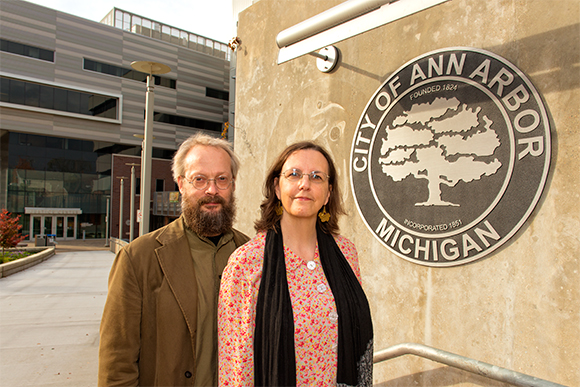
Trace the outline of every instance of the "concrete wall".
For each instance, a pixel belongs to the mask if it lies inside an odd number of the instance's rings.
[[[297,140],[316,139],[330,150],[338,165],[345,203],[350,212],[341,222],[341,232],[355,242],[359,252],[365,290],[370,300],[375,328],[375,351],[406,342],[420,343],[569,386],[580,386],[580,370],[577,365],[580,354],[580,233],[579,103],[580,99],[580,3],[576,0],[488,0],[454,0],[394,22],[336,44],[343,55],[339,67],[327,75],[316,68],[315,58],[307,55],[280,65],[276,65],[278,50],[274,39],[279,32],[340,3],[336,0],[260,0],[239,15],[238,35],[243,43],[237,52],[235,149],[243,161],[236,189],[239,206],[238,227],[253,236],[253,222],[258,216],[263,180],[268,166],[284,147]],[[408,61],[430,51],[452,46],[465,46],[488,50],[510,61],[527,75],[543,98],[551,122],[552,138],[551,168],[542,198],[531,216],[512,239],[485,259],[465,265],[443,268],[426,267],[401,259],[381,245],[365,225],[357,209],[350,185],[350,152],[357,123],[371,96],[392,73]],[[375,365],[375,384],[387,386],[502,385],[487,379],[411,356],[406,356]]]

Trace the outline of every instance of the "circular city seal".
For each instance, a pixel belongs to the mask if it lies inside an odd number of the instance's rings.
[[[549,123],[546,111],[540,96],[527,77],[509,61],[485,50],[461,47],[453,47],[430,52],[410,61],[393,73],[374,94],[363,111],[354,135],[350,157],[351,185],[359,212],[370,231],[389,250],[408,261],[427,266],[456,266],[483,258],[501,246],[518,231],[533,211],[541,196],[549,170],[551,143]]]

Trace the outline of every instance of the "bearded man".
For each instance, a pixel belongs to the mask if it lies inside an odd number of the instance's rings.
[[[98,386],[217,386],[217,303],[221,275],[231,253],[239,246],[248,241],[248,237],[231,227],[235,218],[234,192],[239,163],[228,142],[205,135],[198,134],[191,137],[182,144],[174,156],[172,169],[182,197],[182,216],[164,227],[136,239],[117,253],[110,273],[108,292],[100,329]]]

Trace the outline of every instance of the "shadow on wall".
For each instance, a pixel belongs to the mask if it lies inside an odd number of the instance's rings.
[[[571,25],[514,41],[498,46],[484,47],[484,49],[496,53],[509,52],[509,46],[518,47],[517,53],[518,57],[517,63],[513,60],[506,56],[506,58],[524,71],[541,93],[545,94],[565,90],[580,88],[580,46],[577,41],[580,34],[580,23]],[[521,63],[526,63],[525,69],[520,66]]]
[[[580,34],[580,24],[574,24],[569,26],[560,28],[497,46],[482,47],[486,50],[502,56],[513,47],[518,47],[517,54],[519,56],[518,61],[505,57],[521,69],[521,63],[526,63],[525,71],[527,76],[533,79],[534,85],[544,93],[578,88],[580,84],[580,46],[577,41]],[[354,65],[342,62],[342,55],[336,68],[341,67],[379,81],[384,82],[392,72],[382,75],[374,74]],[[554,83],[554,78],[561,81]],[[562,73],[557,76],[557,72]]]

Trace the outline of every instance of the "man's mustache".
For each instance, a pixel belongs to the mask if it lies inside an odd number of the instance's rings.
[[[218,196],[204,196],[197,201],[198,206],[201,206],[205,204],[218,204],[225,205],[225,201],[222,197]]]

